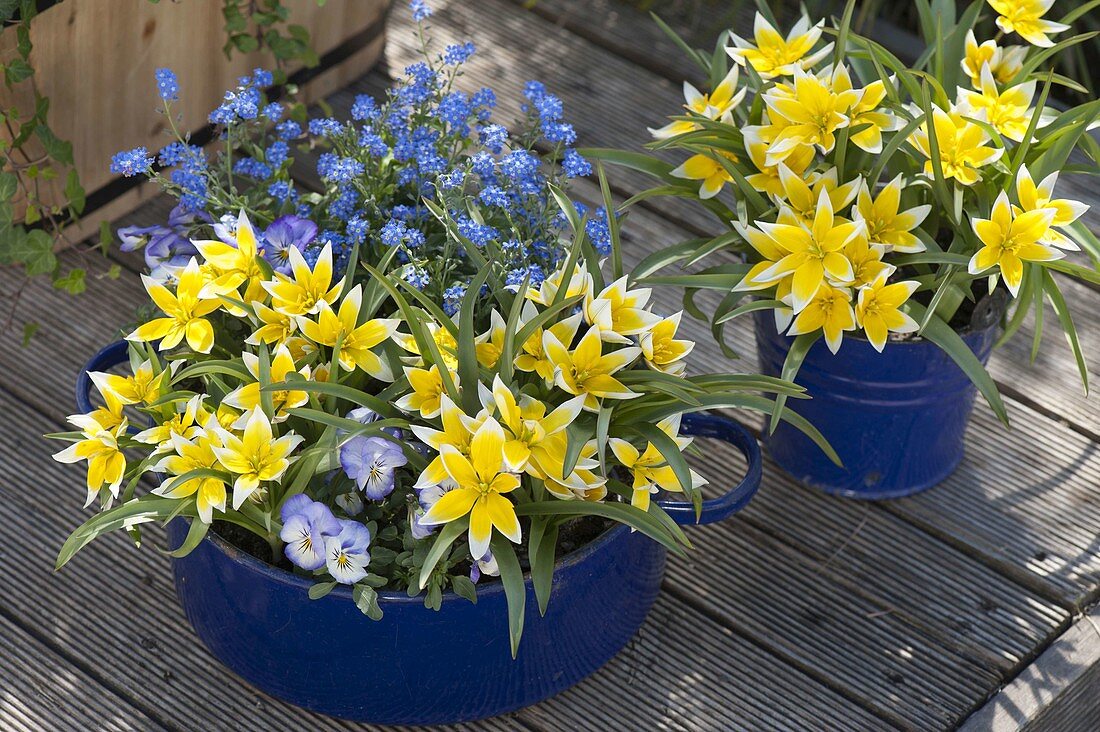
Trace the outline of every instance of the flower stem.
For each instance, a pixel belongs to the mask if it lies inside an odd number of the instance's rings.
[[[273,564],[277,564],[281,560],[283,543],[277,532],[269,532],[266,536],[268,542],[271,549],[271,560]]]

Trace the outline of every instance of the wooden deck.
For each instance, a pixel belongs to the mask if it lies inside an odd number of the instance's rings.
[[[1029,365],[1030,335],[1024,332],[994,356],[991,368],[1009,404],[1013,430],[1003,431],[986,406],[979,404],[967,437],[967,458],[954,476],[933,491],[903,500],[872,504],[833,499],[799,487],[767,462],[760,495],[743,513],[719,525],[692,530],[696,549],[686,561],[671,561],[661,596],[646,626],[622,654],[597,674],[561,696],[514,714],[461,729],[546,731],[592,729],[752,730],[993,729],[1094,730],[1100,728],[1100,613],[1091,609],[1100,595],[1100,408],[1083,397],[1069,350],[1054,333],[1034,364]],[[0,523],[0,726],[4,730],[116,729],[348,729],[356,726],[300,711],[251,689],[208,656],[187,625],[176,602],[167,559],[148,547],[138,552],[121,536],[98,541],[57,575],[51,563],[67,531],[84,519],[82,478],[54,462],[41,434],[56,430],[71,409],[75,373],[89,354],[116,336],[145,297],[132,259],[90,261],[88,292],[77,298],[59,295],[40,281],[26,289],[20,313],[43,326],[28,349],[18,347],[18,324],[0,344],[0,498],[9,518]],[[537,77],[562,96],[584,145],[635,146],[645,140],[645,130],[680,105],[680,79],[690,71],[650,22],[604,0],[539,0],[533,13],[508,0],[433,1],[438,42],[472,38],[480,49],[464,82],[494,85],[502,102],[501,119],[513,117],[522,83]],[[624,233],[631,257],[668,245],[708,223],[690,206],[664,202],[635,210]],[[1100,371],[1100,291],[1065,285],[1090,365]],[[386,54],[390,68],[402,69],[414,53],[401,9],[394,13]],[[697,347],[696,370],[739,368],[719,355],[701,323],[685,321]],[[347,109],[354,94],[384,89],[385,76],[377,71],[329,99],[337,110]],[[169,204],[160,197],[120,222],[149,224],[164,220]],[[1100,197],[1081,181],[1066,181],[1094,205],[1087,222],[1100,230]],[[716,483],[738,468],[732,458],[702,467]],[[644,183],[628,174],[617,174],[616,192],[626,196]],[[730,337],[747,355],[753,351],[751,334],[743,326]],[[14,273],[0,268],[0,293],[13,290]],[[678,295],[664,291],[660,306],[678,310]],[[124,267],[120,280],[103,276],[116,262]],[[594,186],[584,184],[577,193],[594,199]]]

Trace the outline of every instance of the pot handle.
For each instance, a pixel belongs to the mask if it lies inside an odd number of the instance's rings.
[[[760,485],[762,476],[762,459],[759,445],[755,437],[742,425],[729,417],[705,413],[691,413],[683,415],[682,432],[687,435],[720,439],[738,448],[744,455],[748,464],[744,478],[720,497],[703,501],[701,513],[696,521],[694,504],[686,501],[658,501],[659,505],[666,511],[675,522],[682,525],[711,523],[722,520],[742,509],[756,493]]]
[[[105,371],[113,367],[128,361],[128,343],[124,340],[119,340],[103,348],[88,360],[78,375],[75,395],[78,412],[84,414],[94,411],[94,407],[91,402],[90,395],[93,384],[89,373],[93,371]]]

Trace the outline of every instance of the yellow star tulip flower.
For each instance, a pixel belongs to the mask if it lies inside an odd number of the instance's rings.
[[[909,281],[887,284],[888,274],[883,272],[869,284],[859,290],[855,312],[857,324],[864,330],[869,341],[877,351],[882,352],[889,333],[912,333],[919,329],[918,323],[899,309],[919,286],[919,282]]]
[[[598,472],[600,462],[594,458],[597,448],[595,440],[591,440],[582,446],[577,464],[573,472],[568,477],[549,473],[544,476],[544,484],[549,493],[562,500],[571,500],[602,501],[608,493],[606,485],[607,479]]]
[[[973,218],[972,223],[973,229],[983,245],[970,260],[967,270],[972,274],[978,274],[996,266],[1013,296],[1017,296],[1024,272],[1023,261],[1036,262],[1049,261],[1062,258],[1064,253],[1040,243],[1047,232],[1057,212],[1056,208],[1045,208],[1023,212],[1014,217],[1006,192],[1001,191],[994,204],[990,219]]]
[[[274,440],[271,423],[261,409],[255,408],[248,414],[242,436],[238,437],[224,429],[214,428],[221,444],[211,446],[220,464],[228,471],[237,475],[234,485],[232,506],[235,511],[259,489],[261,482],[278,480],[294,460],[289,455],[305,439],[292,432]]]
[[[586,296],[583,307],[586,320],[590,325],[599,325],[603,339],[610,342],[627,343],[631,342],[627,336],[636,335],[650,329],[660,318],[645,309],[651,295],[650,288],[628,289],[628,277],[624,276],[608,285],[597,296],[589,292]]]
[[[990,124],[1002,135],[1017,142],[1022,142],[1025,136],[1033,114],[1030,108],[1035,89],[1035,80],[1008,88],[999,93],[988,65],[983,67],[980,73],[980,92],[958,90],[960,114],[982,120]],[[1044,120],[1040,118],[1039,127],[1044,126]]]
[[[564,265],[540,283],[539,288],[529,287],[526,295],[527,299],[540,305],[547,306],[552,304],[564,279]],[[565,299],[571,298],[586,293],[592,289],[591,275],[579,263],[574,266],[574,270],[568,281]]]
[[[90,415],[74,415],[68,417],[68,421],[82,431],[83,438],[51,457],[57,461],[69,464],[84,460],[88,461],[87,472],[87,498],[85,507],[91,504],[97,494],[105,487],[110,491],[111,496],[117,498],[120,486],[126,470],[126,459],[118,443],[119,438],[126,434],[127,423],[124,418],[116,427],[109,429],[105,428]]]
[[[858,91],[859,99],[848,111],[849,127],[853,129],[866,125],[863,129],[852,133],[849,139],[853,144],[870,153],[876,154],[882,151],[882,132],[896,131],[905,125],[902,119],[891,113],[882,109],[881,105],[886,96],[886,86],[881,79],[873,82]],[[846,67],[839,64],[834,70],[833,79],[833,91],[844,91],[852,88],[852,83]]]
[[[158,350],[167,350],[177,346],[185,337],[189,348],[199,353],[209,353],[214,343],[213,325],[203,317],[221,307],[218,299],[204,299],[202,276],[196,261],[193,257],[180,275],[175,295],[147,275],[141,275],[146,289],[155,304],[165,313],[166,317],[157,318],[139,327],[127,336],[127,340],[145,342],[160,340]]]
[[[828,43],[816,52],[810,53],[822,34],[824,20],[820,21],[811,27],[808,17],[802,16],[785,38],[758,12],[754,21],[754,44],[733,34],[729,35],[734,45],[725,50],[738,65],[750,64],[760,77],[765,80],[781,76],[789,76],[799,71],[808,69],[826,57],[832,51],[833,43]]]
[[[885,251],[879,246],[871,246],[864,235],[854,237],[845,247],[843,253],[851,264],[853,271],[853,277],[850,286],[861,287],[875,280],[880,274],[891,275],[897,268],[881,260]]]
[[[933,128],[937,141],[942,172],[945,179],[954,179],[963,185],[971,185],[981,179],[979,169],[998,160],[1004,149],[984,146],[990,137],[982,127],[966,120],[959,114],[946,112],[933,105]],[[931,177],[934,173],[932,162],[927,119],[913,134],[909,141],[928,159],[924,166],[924,173]]]
[[[196,469],[217,469],[221,466],[214,448],[219,446],[212,433],[201,432],[188,439],[178,434],[172,434],[170,444],[174,453],[166,456],[152,469],[156,472],[167,473],[174,476],[181,476]],[[153,493],[169,498],[182,499],[195,495],[198,518],[207,525],[212,522],[214,509],[224,513],[226,506],[226,483],[221,479],[213,476],[192,478],[182,482],[171,478],[163,482]]]
[[[503,350],[506,327],[506,322],[496,309],[490,311],[490,327],[488,331],[480,335],[476,340],[476,354],[479,364],[489,369],[495,368]],[[522,319],[517,326],[522,328]]]
[[[397,401],[394,406],[408,413],[419,413],[423,419],[432,419],[439,415],[442,407],[442,399],[445,393],[441,374],[438,365],[434,364],[428,369],[405,367],[404,372],[412,390]],[[451,373],[451,377],[456,386],[460,383],[457,374]]]
[[[153,426],[134,435],[135,440],[144,444],[157,446],[155,452],[171,448],[170,439],[173,434],[189,439],[202,430],[202,425],[208,415],[202,404],[205,395],[196,395],[183,403],[183,410],[179,409],[177,404],[168,418]]]
[[[837,284],[850,284],[854,278],[852,264],[843,253],[846,246],[855,237],[863,235],[863,222],[836,221],[828,194],[823,191],[820,195],[814,221],[809,228],[797,225],[759,223],[760,228],[790,253],[756,275],[750,284],[771,284],[793,274],[791,289],[792,304],[795,312],[799,312],[812,300],[819,289],[826,286],[826,278]]]
[[[577,314],[553,324],[545,331],[541,328],[537,328],[527,339],[522,348],[523,352],[516,357],[515,367],[521,371],[528,372],[535,372],[549,384],[554,382],[555,365],[548,357],[544,349],[544,332],[549,332],[562,344],[569,345],[573,343],[582,320],[582,313]]]
[[[250,345],[273,344],[277,345],[285,343],[292,337],[297,328],[295,319],[286,313],[277,311],[258,301],[254,301],[253,308],[256,318],[259,322],[257,329],[244,341]]]
[[[623,466],[632,471],[633,479],[631,504],[644,511],[649,509],[651,496],[659,490],[671,492],[684,492],[684,488],[660,451],[652,443],[648,443],[642,452],[629,442],[620,438],[611,438],[608,443],[615,457]],[[680,415],[676,415],[658,423],[658,427],[669,436],[682,451],[692,442],[692,438],[678,436]],[[709,482],[691,469],[692,487],[698,489]]]
[[[292,273],[292,278],[276,271],[274,281],[263,281],[263,286],[272,297],[272,306],[276,311],[293,316],[315,315],[319,313],[323,302],[331,305],[335,302],[344,284],[344,279],[332,284],[333,270],[331,245],[326,243],[319,255],[312,271],[297,247],[288,247]]]
[[[683,360],[694,348],[694,342],[687,340],[679,340],[674,338],[682,316],[682,311],[659,320],[648,330],[640,334],[639,343],[643,357],[650,368],[676,376],[682,376],[686,369],[686,364]]]
[[[243,428],[244,420],[248,419],[247,413],[261,405],[261,396],[259,364],[259,356],[246,352],[241,355],[245,366],[256,381],[243,385],[226,395],[222,403],[243,411],[241,421],[236,425],[238,429]],[[280,345],[274,350],[270,363],[270,384],[284,382],[290,374],[296,373],[309,380],[311,376],[311,368],[307,365],[297,370],[293,357],[286,345]],[[271,391],[273,411],[272,423],[284,422],[290,415],[288,411],[308,403],[309,395],[307,391],[293,390]]]
[[[668,173],[673,176],[684,179],[702,181],[700,186],[699,193],[700,198],[706,199],[712,198],[718,194],[726,183],[733,181],[733,177],[719,161],[707,154],[697,154],[692,156],[679,166]],[[714,153],[736,163],[738,159],[731,153],[715,149]]]
[[[767,148],[774,139],[774,135],[770,127],[751,126],[743,129],[744,143],[750,159],[758,172],[746,176],[747,182],[757,191],[775,197],[785,196],[785,188],[780,178],[778,165],[767,163]],[[815,148],[811,145],[802,145],[797,147],[786,156],[781,163],[798,176],[803,176],[815,158]]]
[[[737,90],[738,72],[739,67],[734,65],[710,94],[704,94],[686,80],[683,85],[685,100],[684,108],[690,113],[713,120],[731,121],[731,112],[742,100],[747,92],[747,87]],[[651,135],[657,139],[666,139],[701,128],[697,123],[679,120],[657,129],[649,128]]]
[[[842,185],[838,185],[836,167],[831,168],[823,173],[810,175],[805,181],[802,174],[788,168],[784,162],[777,165],[778,173],[782,188],[782,194],[774,199],[781,209],[777,221],[786,224],[801,224],[810,227],[817,213],[817,205],[822,194],[827,194],[833,211],[840,212],[855,198],[862,181],[858,177]]]
[[[526,396],[520,404],[497,374],[494,380],[491,396],[492,403],[506,432],[506,439],[503,449],[504,458],[509,470],[515,472],[526,472],[537,478],[543,479],[548,475],[560,476],[563,471],[567,446],[565,430],[582,411],[585,397],[579,396],[567,401],[547,414],[545,403]]]
[[[792,252],[783,242],[772,238],[770,234],[753,227],[743,226],[739,221],[734,221],[733,226],[761,257],[762,261],[756,263],[733,289],[739,291],[752,291],[766,289],[775,285],[777,281],[784,281],[790,278],[788,274],[777,279],[760,278],[761,274],[770,270],[781,260]]]
[[[432,321],[423,324],[436,345],[445,366],[452,371],[458,369],[457,348],[457,342],[449,329]],[[406,351],[415,355],[415,358],[402,358],[407,363],[420,367],[424,366],[425,362],[415,337],[410,334],[395,332],[392,337],[394,341]]]
[[[338,313],[334,313],[327,300],[321,300],[317,320],[299,319],[299,328],[304,336],[315,343],[331,347],[340,342],[339,359],[340,365],[349,372],[359,367],[377,380],[393,381],[390,365],[371,350],[391,337],[395,332],[400,321],[396,319],[373,319],[357,326],[361,306],[362,290],[361,285],[356,285],[340,302]]]
[[[424,525],[437,525],[451,522],[468,514],[470,518],[469,541],[471,556],[480,557],[486,555],[494,527],[515,544],[521,541],[521,528],[513,504],[504,496],[519,487],[519,478],[505,469],[504,458],[505,434],[500,424],[489,416],[478,428],[471,440],[471,449],[469,458],[450,445],[442,445],[440,455],[447,474],[456,487],[445,493],[426,513],[419,521]]]
[[[869,186],[864,181],[857,196],[856,205],[852,213],[855,220],[864,222],[868,244],[882,247],[886,251],[893,251],[901,253],[912,253],[924,251],[926,246],[912,231],[924,221],[931,209],[930,205],[921,205],[899,212],[902,186],[901,173],[882,188],[877,197],[872,198]]]
[[[602,338],[599,326],[593,325],[580,340],[572,352],[549,330],[543,334],[543,345],[547,358],[555,365],[555,383],[569,394],[585,396],[584,409],[588,411],[599,411],[601,398],[626,399],[639,396],[614,378],[613,374],[631,364],[641,353],[640,348],[634,346],[622,348],[606,354],[602,353]]]
[[[1027,51],[1027,46],[1015,46],[999,47],[995,40],[988,40],[979,45],[972,30],[968,30],[965,41],[965,55],[961,62],[962,69],[970,77],[972,85],[977,89],[980,85],[980,76],[982,67],[988,65],[996,81],[1001,84],[1006,84],[1014,78],[1022,68]]]
[[[832,75],[823,79],[796,69],[793,86],[783,85],[775,87],[764,94],[764,100],[769,109],[790,122],[789,126],[782,129],[768,148],[767,160],[770,165],[781,160],[798,147],[804,145],[814,145],[823,153],[828,153],[834,148],[836,131],[850,124],[848,113],[859,101],[859,93],[850,88],[836,91]]]
[[[1036,186],[1026,165],[1023,165],[1017,174],[1016,183],[1016,191],[1020,205],[1012,207],[1015,214],[1047,208],[1053,208],[1056,213],[1046,234],[1039,239],[1040,243],[1076,252],[1080,248],[1072,239],[1057,231],[1055,227],[1064,227],[1074,222],[1089,209],[1089,205],[1075,200],[1054,198],[1054,189],[1058,176],[1057,172],[1051,173]]]
[[[410,425],[410,429],[420,441],[439,453],[444,445],[449,445],[464,455],[470,456],[472,435],[480,425],[484,415],[474,418],[469,417],[444,393],[440,399],[440,418],[442,431],[416,424]],[[447,474],[441,458],[438,454],[429,464],[418,479],[415,488],[420,489],[436,486],[446,481]]]
[[[1033,45],[1041,47],[1049,47],[1054,45],[1047,35],[1068,30],[1070,26],[1064,24],[1041,19],[1053,3],[1053,0],[988,0],[989,5],[999,14],[996,20],[997,26],[1006,33],[1014,32]]]
[[[842,341],[843,332],[854,330],[856,326],[851,301],[851,293],[845,288],[835,288],[828,285],[822,285],[813,298],[796,316],[788,332],[790,336],[822,330],[828,347],[834,355],[839,349]]]
[[[97,388],[105,398],[109,395],[124,405],[143,403],[149,404],[157,400],[166,392],[168,383],[178,362],[173,362],[167,367],[155,373],[151,360],[144,360],[130,377],[102,372],[89,372],[90,377]]]
[[[202,256],[206,264],[217,275],[207,284],[204,296],[211,297],[236,293],[242,284],[246,285],[242,300],[249,304],[256,300],[262,300],[264,273],[260,264],[261,256],[258,250],[257,237],[243,209],[238,217],[234,244],[216,240],[196,240],[192,242]],[[225,305],[228,311],[238,316],[245,313],[234,305]]]

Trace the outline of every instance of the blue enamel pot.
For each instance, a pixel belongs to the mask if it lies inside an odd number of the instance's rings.
[[[832,354],[820,339],[811,348],[795,379],[811,398],[788,404],[814,425],[837,452],[844,466],[837,466],[801,432],[784,422],[764,441],[769,454],[784,471],[803,484],[843,497],[874,500],[907,496],[935,486],[952,473],[963,457],[965,432],[977,390],[962,370],[935,344],[920,338],[889,343],[879,354],[864,337],[845,337],[837,354]],[[755,331],[761,373],[778,377],[793,338],[778,333],[771,311],[755,314]],[[980,326],[959,334],[983,364],[987,363],[998,332],[999,312],[995,307]]]
[[[302,707],[341,718],[383,724],[441,724],[473,720],[501,714],[541,701],[573,685],[603,665],[624,647],[642,624],[660,589],[667,550],[642,534],[617,525],[557,562],[547,615],[540,617],[529,577],[527,581],[527,614],[517,659],[511,658],[505,593],[499,581],[478,585],[476,604],[446,592],[439,612],[424,607],[422,598],[382,591],[379,602],[385,617],[371,621],[357,609],[347,588],[339,588],[318,601],[308,599],[308,581],[261,561],[211,533],[188,556],[172,560],[178,598],[197,635],[216,658],[260,690]],[[761,476],[760,450],[753,436],[731,419],[707,414],[685,415],[683,433],[726,441],[743,452],[748,466],[744,478],[721,496],[704,502],[700,524],[721,520],[744,507],[757,491]],[[125,344],[113,344],[92,358],[78,382],[78,407],[90,410],[88,370],[104,370],[127,359]],[[695,523],[694,507],[681,501],[660,503],[681,524]],[[181,545],[188,525],[178,518],[168,526],[170,546]]]

